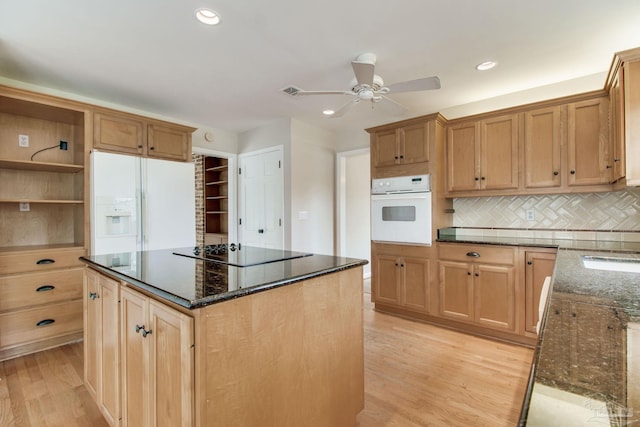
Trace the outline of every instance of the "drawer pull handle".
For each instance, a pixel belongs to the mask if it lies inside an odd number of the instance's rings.
[[[143,328],[142,330],[142,334],[143,338],[144,338],[148,337],[146,336],[152,334],[152,330],[150,330],[148,331]]]
[[[135,332],[138,333],[141,331],[139,330],[144,330],[145,326],[144,325],[140,326],[136,324],[135,328]]]
[[[45,259],[41,259],[37,261],[36,262],[37,266],[38,265],[52,264],[55,263],[55,260],[46,258]]]
[[[468,252],[467,251],[466,256],[470,257],[479,258],[480,256],[481,255],[477,252],[473,251],[472,252]]]
[[[54,323],[56,321],[53,319],[44,319],[40,321],[35,325],[38,327],[46,326]]]
[[[41,292],[50,291],[55,289],[55,286],[51,285],[45,285],[38,287],[36,290],[36,292]]]

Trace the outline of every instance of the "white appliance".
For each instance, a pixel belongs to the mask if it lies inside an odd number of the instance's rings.
[[[428,245],[432,244],[431,197],[430,175],[416,175],[376,179],[372,179],[371,198],[371,237],[372,241]]]
[[[92,254],[96,255],[168,248],[195,247],[195,172],[193,163],[178,162],[94,151],[91,154],[91,208]]]

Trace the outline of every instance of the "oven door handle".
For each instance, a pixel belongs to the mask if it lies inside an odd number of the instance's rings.
[[[397,200],[415,200],[424,199],[430,197],[430,192],[422,192],[420,193],[408,193],[394,194],[372,194],[371,197],[372,201]]]

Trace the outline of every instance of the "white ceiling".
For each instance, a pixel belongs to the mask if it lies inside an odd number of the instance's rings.
[[[438,111],[455,111],[456,106],[548,85],[560,95],[574,87],[588,90],[601,88],[614,52],[640,46],[640,0],[324,0],[116,0],[100,1],[74,0],[0,0],[0,77],[15,80],[201,125],[236,132],[245,131],[284,117],[292,117],[336,131],[349,131]],[[353,76],[350,61],[366,51],[377,54],[376,71],[388,84],[435,75],[441,77],[441,90],[398,94],[389,96],[410,109],[404,117],[393,116],[377,103],[374,109],[362,102],[341,118],[324,118],[320,110],[339,107],[350,99],[346,96],[289,97],[279,91],[290,84],[306,90],[348,90]],[[194,9],[205,6],[218,11],[223,21],[218,27],[207,27],[194,20]],[[495,70],[479,73],[473,66],[489,58],[499,62]]]

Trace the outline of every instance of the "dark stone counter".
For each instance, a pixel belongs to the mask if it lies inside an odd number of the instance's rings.
[[[368,261],[359,259],[321,255],[312,255],[294,259],[244,267],[236,267],[177,255],[173,252],[191,251],[192,247],[103,255],[87,256],[79,258],[93,268],[145,290],[161,298],[191,309],[271,289],[326,274],[364,265]]]
[[[640,244],[631,242],[583,241],[555,239],[538,239],[472,236],[441,235],[438,242],[478,244],[508,245],[558,248],[555,271],[545,312],[541,324],[541,331],[534,355],[529,384],[521,413],[520,426],[531,427],[601,425],[621,426],[640,425],[640,273],[600,270],[585,267],[583,256],[610,258],[640,259]]]

